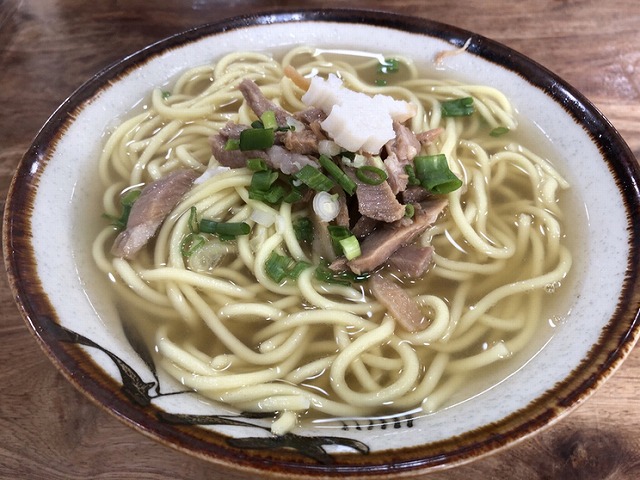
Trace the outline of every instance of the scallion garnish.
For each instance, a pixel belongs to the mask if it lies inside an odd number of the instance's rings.
[[[387,58],[383,62],[379,64],[377,68],[377,72],[382,74],[395,73],[399,71],[399,61],[396,59]]]
[[[260,120],[256,120],[251,123],[251,127],[255,129],[262,129],[264,128],[264,124]]]
[[[250,190],[256,191],[260,191],[265,192],[269,190],[272,185],[278,178],[278,172],[270,170],[263,170],[261,171],[256,171],[252,176],[250,187]]]
[[[224,149],[228,151],[233,150],[238,150],[240,147],[240,141],[239,139],[229,138],[226,143]]]
[[[292,185],[290,191],[283,197],[283,201],[287,203],[294,203],[300,201],[304,196],[304,194],[307,189],[306,185],[302,185],[298,186]]]
[[[297,239],[300,242],[304,242],[311,243],[313,240],[313,226],[312,222],[309,218],[305,217],[300,217],[292,223],[293,228]]]
[[[171,96],[171,92],[169,91],[162,91],[162,98],[166,100],[167,99]]]
[[[190,207],[190,212],[188,222],[188,226],[191,233],[199,233],[199,225],[197,217],[197,210],[195,206]]]
[[[351,260],[361,255],[360,245],[357,238],[353,235],[352,235],[339,241],[339,244],[341,248],[343,253],[347,259],[347,260]]]
[[[369,273],[360,274],[358,275],[348,270],[339,272],[335,272],[326,265],[320,265],[315,268],[314,276],[317,280],[326,283],[349,286],[353,283],[365,281],[370,277]]]
[[[256,150],[263,150],[271,147],[274,143],[275,135],[273,129],[261,128],[253,128],[244,130],[240,134],[239,143],[239,147],[241,151]]]
[[[247,159],[247,168],[255,172],[264,171],[268,170],[268,167],[264,159],[260,158],[249,158],[251,159]]]
[[[117,227],[120,231],[121,230],[125,229],[127,224],[130,213],[133,205],[140,195],[142,190],[136,189],[130,190],[123,194],[120,199],[120,203],[122,207],[122,211],[120,217],[111,216],[106,214],[102,216],[111,220],[113,226]]]
[[[273,250],[265,262],[265,272],[270,279],[277,283],[280,283],[287,278],[297,279],[302,271],[312,266],[308,263],[303,261],[296,261],[288,257],[281,255],[274,251]]]
[[[242,222],[220,222],[208,219],[201,219],[199,224],[200,232],[214,234],[227,239],[241,235],[245,235],[249,234],[251,229],[248,223]]]
[[[263,125],[263,128],[268,129],[277,129],[278,125],[276,119],[275,112],[271,110],[267,110],[259,117]]]
[[[446,194],[454,191],[462,186],[462,182],[449,168],[445,154],[436,154],[438,155],[420,156],[414,157],[415,172],[423,187],[428,190],[438,194]]]
[[[501,126],[502,127],[497,127],[491,130],[490,135],[491,136],[493,137],[497,137],[505,134],[509,132],[511,130],[507,127]]]
[[[310,165],[306,165],[293,176],[302,182],[310,188],[317,191],[329,191],[334,186],[334,182],[320,171],[319,169]]]
[[[375,85],[378,86],[386,86],[388,82],[384,79],[376,79],[374,82]]]
[[[320,265],[315,269],[314,277],[318,280],[325,283],[335,284],[347,286],[351,286],[351,281],[347,278],[341,276],[327,267],[328,266]]]
[[[387,173],[383,169],[369,165],[365,165],[356,169],[356,175],[359,180],[366,184],[371,185],[378,185],[383,183],[388,177]]]
[[[442,102],[441,106],[442,116],[447,117],[468,116],[474,113],[475,109],[474,108],[473,101],[474,101],[472,97],[465,97]]]
[[[183,239],[181,243],[181,254],[185,257],[189,257],[195,253],[198,250],[203,247],[206,242],[205,237],[199,234],[193,232],[189,232]]]
[[[264,193],[263,197],[263,201],[270,204],[275,204],[280,202],[284,198],[286,193],[284,187],[281,185],[276,185],[271,187],[268,191]]]
[[[280,255],[273,250],[270,255],[265,262],[265,272],[270,279],[277,283],[282,282],[287,276],[287,270],[292,260],[284,256]]]
[[[347,258],[349,260],[358,256],[361,254],[359,242],[355,236],[350,231],[347,227],[335,225],[328,225],[328,231],[331,239],[337,251],[344,254]]]
[[[416,176],[414,167],[410,164],[406,164],[404,168],[406,175],[407,173],[408,179],[408,184],[414,186],[420,185],[421,183],[419,179]]]
[[[311,267],[310,263],[302,261],[298,261],[293,264],[287,271],[287,276],[293,279],[297,279],[304,270]]]
[[[413,217],[415,214],[415,208],[413,204],[406,204],[405,207],[405,217],[409,218],[413,218]]]
[[[348,177],[345,172],[326,155],[320,155],[319,162],[326,171],[343,189],[348,195],[354,195],[357,186],[355,182]]]
[[[135,202],[139,197],[141,193],[141,189],[133,189],[135,190],[130,190],[125,193],[122,197],[121,200],[121,204],[125,207],[132,207]]]
[[[351,231],[347,227],[336,225],[328,225],[328,229],[330,236],[333,241],[337,242],[348,237],[352,235]]]

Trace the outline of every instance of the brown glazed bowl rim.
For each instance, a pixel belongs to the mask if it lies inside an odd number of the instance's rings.
[[[31,332],[54,364],[69,381],[95,403],[130,426],[164,444],[212,462],[220,467],[242,471],[249,475],[319,478],[386,478],[394,476],[407,476],[461,464],[504,448],[555,422],[588,397],[617,369],[636,343],[640,330],[638,325],[640,248],[640,170],[633,154],[615,129],[590,101],[560,78],[532,60],[501,44],[471,32],[430,20],[371,10],[326,9],[269,12],[232,18],[188,30],[155,43],[121,60],[98,73],[76,90],[49,118],[22,159],[11,184],[3,221],[4,260],[17,305]],[[51,155],[78,111],[93,101],[102,90],[142,65],[167,52],[204,38],[261,26],[304,24],[363,24],[441,40],[454,47],[461,47],[469,38],[468,53],[516,74],[561,107],[585,132],[600,153],[616,185],[624,206],[629,244],[623,284],[614,311],[596,343],[568,377],[521,410],[463,437],[455,437],[425,445],[368,453],[329,455],[308,437],[289,437],[285,448],[245,449],[208,430],[177,421],[168,421],[164,412],[131,391],[144,392],[144,384],[129,390],[109,375],[87,355],[87,349],[99,348],[89,339],[61,326],[61,320],[40,280],[32,239],[31,215],[43,172],[48,166]],[[320,462],[311,452],[319,452]],[[116,362],[118,369],[127,367]]]

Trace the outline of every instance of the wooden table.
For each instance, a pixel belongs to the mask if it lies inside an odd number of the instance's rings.
[[[507,0],[485,0],[458,2],[451,0],[388,0],[382,4],[369,0],[217,0],[93,0],[1,0],[0,7],[0,193],[3,203],[13,171],[36,133],[58,104],[94,73],[123,56],[164,37],[196,25],[239,14],[271,9],[305,7],[353,7],[376,8],[442,21],[491,37],[533,58],[578,88],[604,112],[640,159],[640,3],[636,0],[541,0],[526,2]],[[93,405],[64,380],[37,346],[19,315],[4,276],[0,279],[0,479],[160,478],[183,479],[219,478],[210,465],[147,439]],[[617,373],[597,394],[558,424],[508,450],[458,468],[433,475],[434,479],[640,479],[640,352],[637,348]]]

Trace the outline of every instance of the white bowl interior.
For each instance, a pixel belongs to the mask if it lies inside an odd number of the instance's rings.
[[[152,88],[164,84],[189,67],[212,62],[226,53],[244,49],[259,37],[265,49],[275,49],[296,44],[378,51],[390,54],[400,52],[421,64],[429,64],[437,52],[456,48],[442,40],[418,34],[359,24],[301,22],[243,28],[202,38],[154,57],[104,89],[81,110],[53,151],[40,181],[32,218],[34,244],[39,276],[64,326],[99,343],[123,359],[139,372],[149,371],[125,339],[115,311],[105,294],[109,282],[97,274],[92,262],[90,250],[92,236],[97,230],[102,210],[96,177],[97,161],[106,130],[149,93]],[[515,73],[467,52],[447,58],[442,68],[453,75],[496,87],[503,91],[521,114],[530,119],[553,144],[560,158],[559,167],[573,185],[574,194],[571,207],[584,226],[575,232],[573,277],[577,279],[570,288],[575,290],[566,318],[544,348],[517,371],[497,385],[475,398],[414,421],[412,435],[406,435],[403,430],[388,429],[366,440],[372,450],[436,441],[467,432],[499,420],[532,402],[570,374],[597,340],[614,311],[625,273],[629,241],[623,201],[610,172],[600,153],[585,131],[552,99]],[[162,398],[158,405],[170,412],[207,414],[229,412],[226,407],[211,404],[193,394]],[[120,377],[117,369],[104,353],[88,348],[86,352],[118,382]],[[359,438],[359,431],[349,430],[340,434]],[[536,352],[542,346],[532,344],[527,355]],[[165,385],[176,385],[168,378],[161,377]],[[232,434],[228,427],[213,427]]]

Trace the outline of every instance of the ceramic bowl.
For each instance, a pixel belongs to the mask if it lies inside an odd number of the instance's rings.
[[[52,361],[70,382],[99,405],[130,426],[160,442],[255,478],[273,476],[324,478],[368,478],[415,474],[459,464],[509,446],[559,419],[597,389],[616,370],[638,339],[639,272],[640,248],[637,232],[640,227],[640,174],[636,160],[617,132],[589,101],[560,78],[519,53],[479,35],[431,21],[379,12],[326,10],[277,13],[242,17],[189,30],[147,47],[95,75],[60,106],[43,127],[20,163],[9,193],[3,224],[4,258],[18,306],[34,336]],[[229,414],[229,410],[192,394],[163,395],[179,388],[161,373],[129,342],[104,291],[106,280],[96,275],[91,259],[89,234],[83,232],[83,222],[99,210],[99,193],[92,182],[105,130],[150,91],[190,67],[211,62],[225,53],[246,49],[258,37],[261,50],[303,44],[325,47],[400,52],[420,63],[431,62],[437,52],[456,49],[468,42],[465,52],[449,57],[442,66],[453,74],[502,89],[521,114],[529,118],[547,136],[564,162],[558,167],[569,173],[578,199],[574,213],[584,219],[584,229],[574,248],[576,285],[568,316],[541,351],[499,384],[472,399],[423,417],[398,416],[389,424],[345,420],[338,429],[302,428],[281,437],[272,436],[261,419]]]

